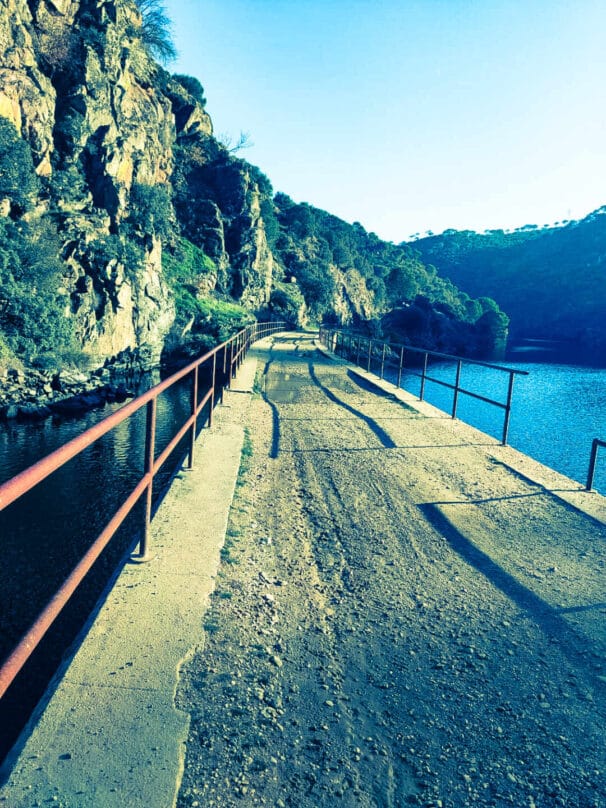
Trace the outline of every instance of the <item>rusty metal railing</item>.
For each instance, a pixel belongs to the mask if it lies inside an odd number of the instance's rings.
[[[594,438],[592,442],[592,447],[590,457],[587,480],[586,487],[586,491],[591,491],[593,487],[593,482],[595,474],[598,452],[598,447],[606,448],[606,441]]]
[[[421,379],[419,399],[424,401],[426,381],[431,382],[454,391],[451,418],[456,419],[459,396],[465,395],[504,410],[504,418],[502,434],[502,445],[507,444],[513,394],[514,379],[516,375],[529,375],[526,371],[438,352],[398,344],[382,342],[378,340],[333,329],[320,327],[320,339],[328,349],[371,372],[375,359],[377,374],[380,378],[384,378],[386,363],[397,369],[396,387],[401,388],[403,370]],[[475,365],[497,370],[509,374],[506,400],[502,402],[463,388],[460,383],[462,367],[466,364]],[[428,372],[428,364],[430,357],[456,363],[456,372],[454,384],[431,376]],[[404,366],[407,354],[412,354],[421,358],[421,373],[415,370],[416,365]]]
[[[0,512],[47,478],[55,471],[143,408],[147,407],[144,472],[141,478],[32,625],[0,668],[0,699],[4,694],[118,529],[143,495],[145,495],[144,522],[136,560],[148,560],[153,484],[155,476],[182,439],[189,433],[188,468],[193,466],[195,441],[200,415],[209,403],[207,426],[211,427],[217,381],[222,368],[221,399],[225,385],[229,387],[251,344],[257,340],[284,329],[285,322],[256,323],[242,330],[226,341],[166,379],[0,486]],[[189,416],[166,447],[156,457],[155,448],[157,403],[159,395],[186,377],[191,377],[191,407]],[[212,367],[212,379],[209,387],[201,396],[199,388],[201,367]]]

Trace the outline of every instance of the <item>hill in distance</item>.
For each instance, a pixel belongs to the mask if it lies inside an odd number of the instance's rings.
[[[565,341],[592,360],[606,363],[606,205],[582,219],[554,227],[527,226],[512,232],[494,230],[482,232],[448,230],[440,235],[420,239],[410,244],[425,264],[434,264],[439,273],[471,295],[493,297],[510,318],[510,340],[535,339]]]

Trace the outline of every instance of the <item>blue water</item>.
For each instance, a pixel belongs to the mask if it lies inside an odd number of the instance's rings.
[[[508,443],[529,456],[585,485],[593,438],[606,439],[606,369],[578,365],[525,362],[506,365],[527,372],[527,376],[515,375]],[[460,385],[473,392],[506,403],[509,374],[475,365],[463,365]],[[502,438],[503,410],[460,394],[456,416],[498,439]],[[453,392],[428,381],[425,388],[425,399],[444,411],[452,413]],[[452,384],[456,378],[454,364],[437,363],[429,367],[428,374]],[[599,456],[593,488],[606,493],[606,449],[602,449]],[[402,387],[416,395],[420,392],[420,379],[409,373],[403,373]]]

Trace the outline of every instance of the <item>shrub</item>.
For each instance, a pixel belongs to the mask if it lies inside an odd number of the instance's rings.
[[[0,117],[0,199],[7,198],[11,201],[11,205],[21,211],[28,209],[31,205],[32,196],[38,192],[39,182],[34,167],[31,151],[28,145],[19,135],[13,124],[5,118]]]
[[[130,202],[130,210],[128,221],[135,229],[144,234],[154,234],[163,238],[169,237],[174,232],[174,213],[169,188],[165,185],[151,185],[135,183],[131,189]]]
[[[184,238],[178,238],[171,250],[164,249],[162,259],[163,275],[171,290],[175,301],[176,309],[175,328],[182,329],[193,318],[195,322],[201,315],[200,302],[197,296],[199,278],[217,271],[213,261],[198,247]]]
[[[271,311],[279,320],[284,320],[291,326],[296,326],[300,324],[302,311],[304,310],[305,302],[301,291],[296,283],[278,284],[271,294],[269,305]]]
[[[57,353],[71,348],[73,343],[73,323],[66,313],[68,302],[67,292],[63,287],[63,265],[58,257],[61,247],[57,234],[47,220],[41,220],[29,225],[0,222],[0,297],[8,299],[9,305],[0,325],[3,341],[8,348],[30,363],[41,353]]]
[[[204,93],[204,89],[200,81],[195,77],[184,74],[174,74],[173,79],[179,83],[204,109],[207,102]]]

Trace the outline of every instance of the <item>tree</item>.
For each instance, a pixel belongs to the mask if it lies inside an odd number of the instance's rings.
[[[240,151],[250,148],[254,145],[249,132],[241,131],[238,137],[236,138],[227,133],[222,133],[216,137],[218,141],[230,154],[234,154]]]
[[[147,47],[151,55],[163,64],[167,63],[175,59],[178,54],[172,38],[172,23],[166,12],[164,0],[136,0],[142,17],[141,36],[142,41]]]

